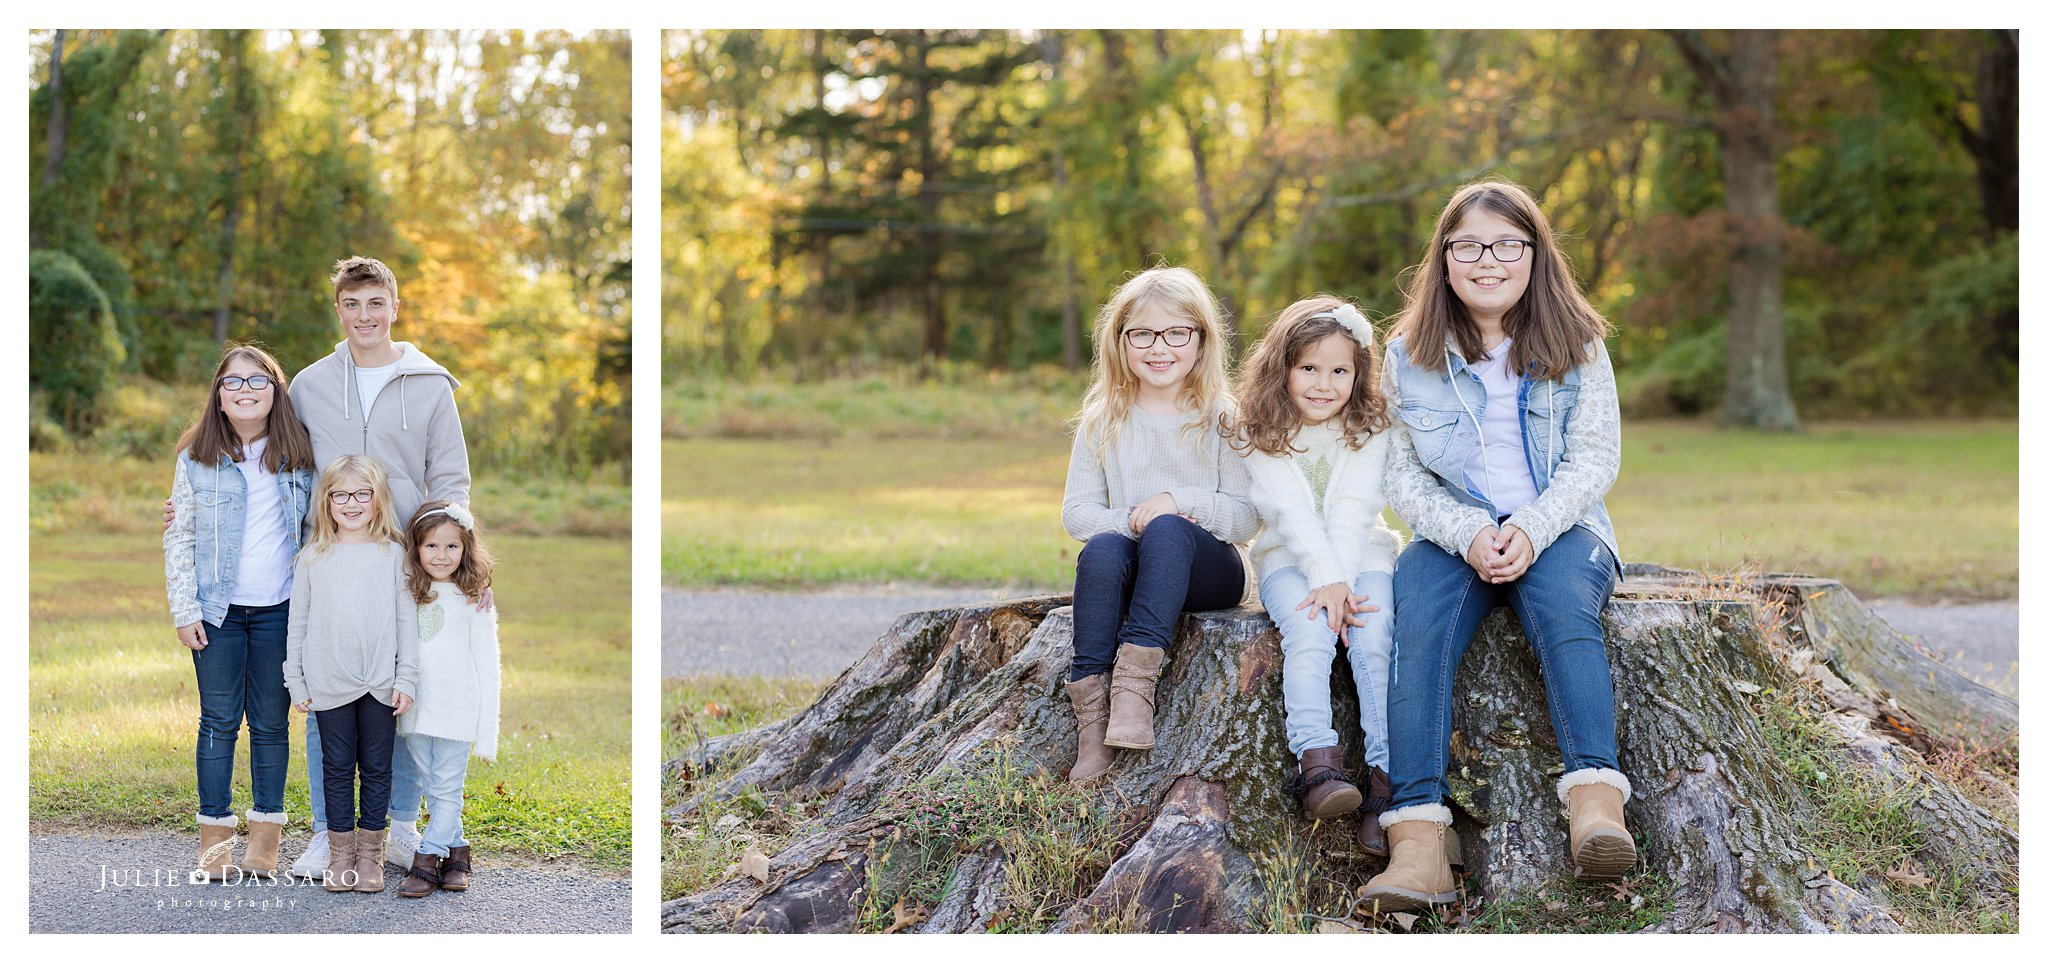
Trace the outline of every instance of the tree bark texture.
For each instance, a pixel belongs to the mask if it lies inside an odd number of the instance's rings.
[[[1897,932],[1880,879],[1835,880],[1801,842],[1818,806],[1772,748],[1759,694],[1803,691],[1834,737],[1831,753],[1903,795],[1925,842],[1915,859],[1975,882],[1979,894],[2016,894],[2017,836],[2005,821],[1929,770],[1921,751],[1996,713],[1998,700],[1905,657],[1870,655],[1887,640],[1848,591],[1827,579],[1765,577],[1739,591],[1652,567],[1634,567],[1604,614],[1614,679],[1621,764],[1636,788],[1626,814],[1639,839],[1643,870],[1670,883],[1670,908],[1652,928],[1664,931]],[[1001,760],[1046,779],[1061,779],[1074,760],[1076,730],[1063,687],[1071,656],[1072,615],[1064,597],[1041,597],[906,615],[808,708],[781,722],[707,743],[669,764],[672,771],[723,772],[669,813],[679,819],[712,799],[753,791],[819,799],[819,816],[756,875],[739,874],[663,905],[664,931],[848,932],[858,925],[864,888],[884,886],[884,855],[918,844],[943,854],[949,881],[918,932],[984,931],[1003,918],[1017,861],[998,844],[950,847],[906,836],[900,789]],[[1295,765],[1284,740],[1279,635],[1258,608],[1187,614],[1159,682],[1155,749],[1121,753],[1113,769],[1083,792],[1110,817],[1075,835],[1074,848],[1100,843],[1108,855],[1046,929],[1226,932],[1260,930],[1261,858],[1310,832],[1282,784]],[[1450,798],[1470,875],[1465,888],[1491,902],[1527,899],[1571,876],[1566,822],[1554,790],[1562,769],[1535,660],[1510,612],[1488,618],[1457,673]],[[1332,671],[1334,717],[1358,719],[1348,671]],[[1362,771],[1356,727],[1343,734],[1350,767]]]

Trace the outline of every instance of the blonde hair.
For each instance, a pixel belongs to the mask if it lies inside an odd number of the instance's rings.
[[[312,499],[312,533],[304,548],[316,554],[325,552],[338,542],[339,529],[333,517],[330,497],[344,477],[352,476],[371,487],[375,493],[369,504],[370,516],[368,532],[373,542],[402,544],[403,537],[398,527],[388,476],[376,460],[365,455],[343,455],[329,463],[323,471]]]
[[[1186,268],[1161,266],[1146,270],[1125,281],[1099,309],[1094,328],[1095,359],[1092,380],[1073,423],[1077,436],[1088,439],[1098,459],[1103,457],[1127,419],[1138,392],[1139,382],[1123,355],[1123,333],[1132,316],[1142,307],[1153,305],[1196,328],[1200,352],[1180,388],[1180,402],[1201,416],[1184,430],[1213,431],[1232,406],[1225,360],[1229,324],[1214,296],[1196,273]]]
[[[1300,412],[1289,394],[1289,375],[1305,351],[1325,338],[1336,335],[1352,348],[1353,385],[1351,395],[1338,414],[1345,444],[1352,450],[1361,449],[1368,437],[1389,427],[1392,415],[1380,381],[1381,362],[1378,346],[1367,329],[1364,343],[1330,314],[1351,302],[1333,295],[1319,294],[1297,301],[1282,311],[1240,369],[1239,412],[1232,427],[1232,448],[1283,457],[1296,450],[1291,446],[1301,422]]]

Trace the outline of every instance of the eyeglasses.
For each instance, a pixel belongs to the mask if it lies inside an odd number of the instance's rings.
[[[1445,246],[1453,260],[1463,263],[1473,263],[1480,260],[1483,252],[1491,251],[1492,255],[1497,261],[1505,263],[1518,261],[1523,257],[1531,242],[1520,239],[1503,239],[1487,244],[1469,240],[1449,241]]]
[[[1123,333],[1131,346],[1140,349],[1152,348],[1156,340],[1163,339],[1169,347],[1183,347],[1189,344],[1198,332],[1196,328],[1184,326],[1176,326],[1161,330],[1157,329],[1137,328],[1126,329]]]
[[[275,382],[266,374],[246,377],[236,376],[227,376],[220,379],[217,384],[226,390],[235,391],[242,390],[245,386],[250,390],[260,391],[270,388]]]
[[[374,488],[354,491],[336,491],[330,492],[330,501],[336,505],[344,505],[352,501],[359,503],[369,503],[373,498],[375,493]]]

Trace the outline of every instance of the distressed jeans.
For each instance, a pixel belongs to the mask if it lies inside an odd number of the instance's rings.
[[[1244,582],[1243,561],[1235,548],[1183,516],[1167,515],[1154,519],[1136,540],[1115,532],[1098,534],[1088,541],[1077,558],[1073,608],[1074,655],[1069,682],[1111,670],[1120,644],[1167,648],[1171,643],[1182,612],[1234,607],[1242,601]]]
[[[1544,550],[1517,581],[1499,585],[1485,583],[1463,559],[1426,540],[1417,538],[1401,555],[1393,582],[1396,620],[1388,711],[1390,727],[1402,736],[1392,745],[1392,808],[1442,803],[1449,791],[1446,779],[1456,670],[1482,620],[1496,605],[1506,604],[1515,612],[1536,655],[1545,687],[1551,722],[1567,773],[1590,768],[1618,769],[1613,688],[1600,614],[1614,587],[1615,559],[1599,538],[1582,526],[1574,526]]]
[[[1266,575],[1260,582],[1260,600],[1281,634],[1283,655],[1282,687],[1289,752],[1297,756],[1308,750],[1338,746],[1330,695],[1330,677],[1338,642],[1325,616],[1295,609],[1312,590],[1300,569],[1289,566]],[[1356,574],[1350,590],[1369,599],[1381,611],[1358,613],[1365,626],[1349,626],[1346,632],[1347,657],[1359,700],[1359,724],[1364,735],[1364,755],[1368,764],[1386,770],[1390,764],[1386,705],[1395,611],[1392,576],[1385,573],[1367,572]]]
[[[206,625],[207,647],[192,652],[200,704],[195,760],[201,816],[223,817],[232,815],[232,775],[239,732],[246,716],[249,732],[249,760],[253,810],[280,814],[287,768],[290,697],[283,680],[289,602],[268,606],[230,605],[220,626]]]

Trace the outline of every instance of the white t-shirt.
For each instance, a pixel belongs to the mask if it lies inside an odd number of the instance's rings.
[[[244,459],[236,464],[244,479],[246,492],[242,539],[236,578],[229,600],[230,604],[249,606],[270,606],[289,600],[292,582],[292,559],[277,476],[261,460],[268,444],[266,438],[244,446]]]
[[[1486,393],[1485,410],[1480,423],[1482,446],[1469,457],[1465,466],[1466,485],[1486,495],[1499,515],[1510,515],[1538,497],[1528,465],[1519,416],[1519,394],[1523,377],[1511,371],[1508,361],[1511,337],[1492,349],[1487,360],[1468,362],[1468,368],[1479,377]],[[1470,391],[1469,387],[1460,384],[1459,390]]]
[[[391,364],[373,368],[359,366],[355,367],[355,378],[362,411],[366,419],[379,393],[398,371],[398,361],[394,360]]]

